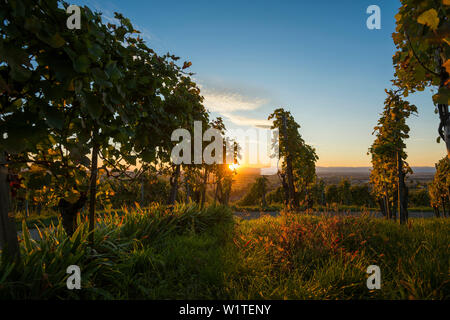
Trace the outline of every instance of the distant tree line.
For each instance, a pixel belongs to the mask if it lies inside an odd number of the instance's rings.
[[[327,184],[320,178],[311,188],[311,198],[314,206],[334,205],[355,206],[374,208],[378,205],[374,191],[370,184],[366,183],[362,184],[352,184],[347,178],[343,178],[338,184]],[[272,190],[268,190],[267,177],[258,177],[256,181],[248,185],[247,192],[236,204],[243,206],[263,206],[277,204],[281,204],[285,202],[285,195],[282,185]],[[430,199],[429,190],[426,186],[422,188],[414,189],[409,192],[408,207],[430,207]],[[447,199],[446,205],[450,204]]]

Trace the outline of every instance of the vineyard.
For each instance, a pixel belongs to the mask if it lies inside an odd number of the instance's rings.
[[[198,84],[190,62],[170,53],[161,54],[148,43],[130,19],[117,12],[109,18],[87,6],[77,7],[60,0],[9,0],[0,2],[0,242],[0,300],[45,299],[197,299],[201,300],[320,299],[429,299],[448,300],[450,296],[450,124],[448,105],[450,98],[450,79],[449,0],[431,1],[401,0],[392,37],[396,50],[392,60],[394,78],[385,90],[385,100],[373,131],[372,143],[366,149],[372,166],[363,179],[340,178],[330,181],[318,175],[319,147],[307,141],[293,107],[274,107],[264,117],[270,126],[259,126],[278,134],[270,141],[271,157],[278,159],[276,173],[243,175],[245,147],[239,139],[229,136],[230,129],[222,116],[213,117],[206,104],[202,86]],[[431,88],[439,122],[439,141],[443,142],[441,159],[434,159],[435,169],[430,178],[414,179],[414,167],[409,163],[407,144],[411,134],[410,118],[422,116],[408,97]],[[381,287],[369,287],[368,266],[377,266],[381,272]],[[67,270],[74,266],[81,272],[81,286],[69,289],[71,275]],[[197,141],[203,148],[199,154]]]

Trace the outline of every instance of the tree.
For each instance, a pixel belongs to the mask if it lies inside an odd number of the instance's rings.
[[[409,202],[410,206],[421,207],[426,207],[430,205],[429,189],[428,191],[427,188],[422,188],[424,189],[415,190],[409,193]]]
[[[221,117],[218,117],[209,123],[209,127],[216,130],[220,133],[222,140],[222,158],[220,163],[204,164],[204,182],[202,190],[202,194],[201,207],[203,207],[206,197],[206,191],[208,178],[209,174],[214,176],[213,185],[214,183],[214,203],[218,202],[223,205],[228,205],[234,175],[236,174],[236,170],[230,168],[230,163],[226,163],[231,159],[233,164],[238,164],[239,152],[239,146],[236,142],[225,136],[226,128]],[[213,157],[216,157],[216,150],[214,149]]]
[[[208,115],[203,104],[203,98],[200,94],[200,90],[190,77],[185,76],[181,76],[179,81],[171,88],[170,95],[166,98],[165,105],[166,105],[164,118],[166,118],[169,125],[163,130],[168,134],[164,137],[161,137],[161,151],[163,161],[170,162],[171,151],[175,143],[167,139],[175,129],[181,128],[190,129],[194,127],[194,121],[201,121],[203,128],[208,122]],[[179,179],[183,168],[196,166],[191,164],[173,164],[171,167],[171,173],[170,182],[172,187],[170,195],[168,200],[168,204],[173,205],[177,196],[179,185]],[[194,150],[194,144],[191,143],[191,159],[193,158]]]
[[[352,201],[351,186],[351,182],[350,184],[349,180],[344,178],[344,179],[341,180],[337,188],[338,188],[338,192],[341,204],[350,205],[350,204]]]
[[[262,207],[267,207],[267,202],[266,197],[268,185],[268,180],[266,176],[259,176],[253,184],[249,185],[248,192],[244,196],[239,202],[239,205],[247,206],[250,205],[259,205]]]
[[[338,203],[340,202],[339,193],[337,185],[333,184],[329,184],[331,185],[326,185],[325,190],[325,198],[327,203],[330,204],[334,203]]]
[[[351,184],[349,180],[344,178],[337,184],[332,184],[326,185],[325,190],[325,196],[327,203],[331,204],[334,203],[338,203],[347,205],[368,206],[374,206],[374,200],[367,184]]]
[[[83,11],[85,31],[89,29],[92,33],[86,32],[82,35],[76,35],[65,27],[66,15],[64,9],[58,7],[58,1],[46,1],[40,2],[14,0],[0,3],[1,18],[0,41],[0,129],[2,136],[0,143],[0,152],[6,154],[0,166],[8,166],[9,172],[13,163],[30,163],[51,165],[55,168],[64,166],[62,162],[53,163],[43,157],[39,159],[29,159],[28,152],[36,154],[41,150],[48,151],[47,145],[57,143],[51,135],[53,129],[63,130],[64,121],[63,111],[70,113],[72,109],[65,109],[65,97],[73,96],[74,80],[80,71],[87,71],[85,64],[90,61],[87,55],[91,37],[103,38],[92,12],[87,10]],[[2,198],[9,198],[9,190],[4,188]],[[88,80],[93,78],[89,70]],[[4,208],[8,211],[7,205],[3,203]]]
[[[11,257],[12,259],[16,259],[20,258],[19,245],[17,239],[17,235],[14,218],[9,215],[10,205],[10,195],[8,179],[8,172],[6,167],[2,165],[0,168],[0,247],[3,251],[2,256],[2,260],[7,257]],[[1,162],[5,161],[4,153],[0,153],[0,160]]]
[[[220,204],[224,205],[228,205],[232,187],[233,182],[233,178],[237,173],[236,168],[230,166],[231,164],[236,165],[238,164],[239,152],[240,148],[237,142],[226,137],[223,141],[223,162],[220,164],[215,164],[213,172],[214,172],[216,179],[216,186],[214,199],[219,201]],[[229,163],[228,159],[232,159],[232,164]]]
[[[370,175],[370,180],[374,187],[374,193],[378,199],[383,199],[382,211],[385,211],[387,219],[395,217],[396,207],[398,204],[399,212],[400,222],[405,223],[408,217],[407,206],[407,196],[408,192],[405,183],[405,175],[413,172],[406,162],[407,155],[405,151],[406,146],[404,142],[409,136],[409,127],[406,123],[406,119],[412,114],[417,113],[417,108],[401,98],[397,93],[391,90],[386,90],[387,96],[383,112],[374,131],[376,138],[368,152],[372,155],[372,162],[373,168]]]
[[[447,156],[445,157],[435,164],[436,170],[433,180],[429,185],[430,203],[434,209],[437,216],[439,216],[439,208],[442,208],[443,214],[445,218],[450,210],[450,161]]]
[[[279,204],[285,203],[284,193],[284,189],[283,186],[280,186],[275,189],[269,192],[266,197],[267,202],[271,204],[276,203],[281,203]]]
[[[285,193],[286,204],[290,207],[298,209],[300,204],[300,199],[308,205],[311,205],[309,198],[310,189],[315,182],[316,177],[315,168],[315,163],[318,159],[314,148],[305,143],[298,131],[300,126],[294,119],[290,112],[286,111],[282,108],[277,108],[268,118],[268,120],[274,119],[271,129],[278,129],[279,133],[279,157],[283,158],[282,167],[278,174],[282,183]]]
[[[428,189],[430,200],[430,204],[434,211],[434,213],[436,217],[440,217],[440,205],[442,204],[442,200],[441,195],[438,188],[437,187],[432,181],[431,183],[429,183]]]
[[[311,188],[311,200],[312,198],[314,204],[320,205],[324,205],[326,204],[325,193],[325,181],[322,179],[318,179],[315,183]]]
[[[9,170],[21,172],[32,165],[40,166],[58,182],[61,208],[68,212],[67,219],[73,219],[72,214],[89,199],[83,194],[89,194],[90,218],[90,230],[94,230],[96,193],[100,172],[109,176],[117,176],[117,172],[126,170],[141,160],[144,166],[163,158],[169,148],[167,136],[190,116],[182,106],[168,103],[177,93],[176,86],[186,88],[190,83],[183,71],[189,64],[179,67],[174,63],[179,57],[168,55],[160,57],[147,47],[129,20],[118,14],[114,15],[120,25],[103,24],[99,13],[94,14],[85,6],[82,11],[82,29],[73,31],[66,28],[65,2],[53,0],[38,2],[26,0],[12,0],[0,3],[2,22],[0,45],[0,132],[4,138],[0,142],[0,150],[6,151],[7,160],[0,165],[7,165]],[[101,168],[96,164],[99,157],[102,161]],[[93,231],[89,240],[93,241]]]
[[[360,185],[352,185],[350,188],[352,203],[352,204],[362,206],[374,207],[374,200],[371,193],[368,185],[366,184],[362,184]]]
[[[219,165],[214,163],[210,164],[202,163],[203,171],[203,176],[201,190],[201,201],[200,205],[202,209],[205,205],[207,193],[206,194],[210,176],[214,175],[217,180],[213,183],[217,186],[214,189],[214,201],[218,200],[217,199],[218,189],[217,189],[221,179],[221,171],[225,171],[223,170],[226,169]],[[220,131],[221,135],[224,136],[226,128],[221,117],[217,117],[219,118],[214,119],[208,123],[207,127],[215,129]]]
[[[449,15],[450,3],[446,0],[401,0],[402,5],[396,17],[397,23],[396,31],[392,36],[397,49],[393,59],[396,78],[393,83],[401,88],[405,97],[411,92],[422,91],[427,87],[433,86],[438,88],[438,92],[433,96],[433,100],[436,105],[440,117],[439,134],[446,144],[448,156],[450,157],[450,120],[448,106],[450,98],[450,83],[449,79],[450,61]]]

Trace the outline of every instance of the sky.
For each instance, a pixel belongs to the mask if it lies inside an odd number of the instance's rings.
[[[319,157],[317,166],[370,166],[370,157],[367,152],[374,139],[372,132],[382,111],[385,98],[385,88],[390,88],[394,73],[392,59],[395,49],[391,36],[395,29],[395,16],[401,4],[396,0],[286,1],[217,1],[213,0],[201,1],[73,0],[70,4],[87,5],[92,9],[102,12],[106,21],[113,18],[115,10],[128,17],[150,47],[160,54],[170,52],[192,63],[191,71],[195,73],[193,77],[205,98],[204,102],[212,117],[222,116],[228,129],[246,128],[267,124],[267,117],[275,108],[282,107],[290,111],[301,127],[299,131],[306,143],[314,146]],[[446,154],[444,143],[436,144],[438,121],[430,90],[410,96],[406,99],[418,107],[418,116],[413,116],[407,121],[411,128],[410,137],[406,142],[409,164],[413,166],[432,166]],[[365,23],[370,16],[365,10],[371,5],[378,5],[381,10],[381,29],[369,30]]]

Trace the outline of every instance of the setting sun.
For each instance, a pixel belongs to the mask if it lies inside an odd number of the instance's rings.
[[[236,163],[231,164],[229,165],[229,169],[233,171],[237,169],[240,165]]]

